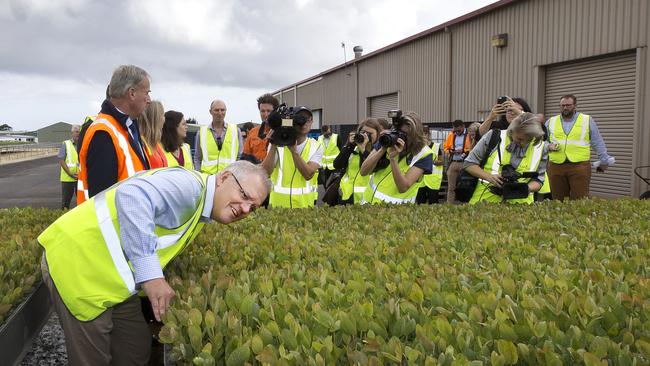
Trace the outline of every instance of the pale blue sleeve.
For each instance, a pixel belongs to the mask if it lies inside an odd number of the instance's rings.
[[[599,131],[596,123],[593,117],[590,117],[589,127],[590,129],[589,133],[590,135],[590,144],[592,149],[596,151],[600,161],[603,164],[608,164],[609,156],[603,139]]]
[[[133,266],[135,282],[139,284],[152,279],[164,277],[156,251],[157,237],[154,230],[156,225],[170,229],[176,228],[188,220],[196,210],[200,200],[202,189],[200,182],[189,172],[178,168],[158,172],[149,176],[131,178],[118,186],[116,194],[116,208],[120,230],[120,238],[125,255]]]

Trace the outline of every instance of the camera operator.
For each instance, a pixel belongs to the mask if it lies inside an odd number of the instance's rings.
[[[432,161],[432,152],[426,144],[421,119],[415,112],[407,112],[402,116],[401,111],[390,111],[393,122],[393,128],[389,131],[383,131],[378,139],[379,143],[375,145],[373,150],[362,164],[360,172],[361,176],[370,176],[368,184],[364,192],[363,203],[379,203],[383,202],[398,204],[415,202],[422,175],[431,173]],[[391,143],[383,143],[387,140]]]
[[[548,145],[543,139],[544,133],[540,123],[534,114],[526,112],[521,114],[511,122],[507,130],[503,131],[495,130],[488,131],[481,139],[465,160],[463,168],[471,175],[479,178],[475,191],[469,203],[473,204],[480,201],[497,202],[503,202],[504,198],[499,191],[509,184],[522,183],[526,185],[524,194],[525,198],[507,199],[508,203],[533,203],[533,192],[539,191],[544,181],[548,156]],[[521,178],[509,181],[505,175],[505,166],[515,169],[512,175],[519,176],[523,174],[533,176],[529,178]],[[495,132],[500,134],[500,141],[492,151],[488,151],[489,142]],[[481,161],[487,161],[481,169]]]
[[[377,118],[367,118],[360,123],[356,132],[351,132],[348,137],[348,141],[334,161],[333,164],[334,169],[346,171],[340,182],[340,204],[360,204],[365,190],[368,183],[369,176],[360,176],[360,167],[372,150],[372,146],[376,143],[379,135],[384,129]]]
[[[293,108],[293,127],[296,133],[296,142],[288,146],[278,146],[274,141],[273,137],[278,131],[272,129],[269,133],[269,151],[261,164],[270,176],[273,183],[273,188],[270,195],[269,207],[277,207],[298,208],[313,207],[318,197],[317,184],[318,170],[321,165],[323,153],[323,147],[315,139],[307,137],[313,122],[312,112],[304,106],[298,106]]]

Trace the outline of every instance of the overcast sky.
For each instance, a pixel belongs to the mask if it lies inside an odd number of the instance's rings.
[[[226,120],[230,122],[259,121],[255,100],[261,93],[274,91],[343,63],[344,53],[340,42],[345,42],[347,60],[353,58],[352,46],[362,45],[365,54],[494,2],[494,0],[319,0],[267,1],[195,0],[0,0],[0,124],[8,123],[16,130],[32,130],[60,121],[79,123],[85,115],[96,114],[104,97],[105,89],[116,66],[128,63],[142,67],[152,75],[151,98],[161,100],[166,109],[178,110],[202,123],[209,122],[208,106],[211,100],[219,98],[226,102],[228,109]]]

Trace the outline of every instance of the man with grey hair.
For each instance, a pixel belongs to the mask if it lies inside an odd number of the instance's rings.
[[[58,219],[37,238],[45,250],[42,262],[43,279],[49,290],[64,331],[69,365],[146,365],[151,349],[151,337],[140,307],[139,290],[143,290],[151,303],[156,320],[160,321],[175,295],[163,274],[164,267],[190,244],[205,223],[213,220],[225,225],[244,218],[259,207],[271,191],[271,183],[264,168],[245,161],[239,161],[227,167],[219,174],[208,175],[178,167],[145,171],[125,180],[92,198],[89,203],[67,213]]]
[[[205,173],[212,174],[218,173],[241,156],[243,148],[243,137],[240,129],[234,124],[225,122],[225,118],[227,110],[225,102],[221,100],[217,99],[210,104],[210,113],[212,117],[212,121],[210,125],[202,126],[195,138],[195,145],[194,163],[195,169]]]
[[[80,168],[77,189],[77,201],[78,205],[119,181],[126,179],[141,170],[149,169],[149,163],[144,153],[139,131],[135,119],[143,113],[150,101],[150,76],[145,70],[133,65],[121,65],[113,73],[108,90],[108,97],[102,104],[101,111],[85,133],[79,153],[79,162]]]
[[[80,125],[74,123],[71,128],[71,139],[63,141],[58,154],[59,162],[61,168],[60,175],[60,179],[62,186],[62,209],[70,209],[70,203],[77,187],[77,180],[79,165],[78,153],[75,147],[80,133]]]

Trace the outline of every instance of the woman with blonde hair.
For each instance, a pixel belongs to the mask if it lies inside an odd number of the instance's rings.
[[[469,203],[473,204],[481,201],[517,203],[533,203],[533,193],[539,191],[545,180],[546,165],[548,160],[548,145],[544,140],[544,132],[536,116],[526,111],[511,121],[507,130],[490,130],[478,143],[465,160],[463,168],[470,174],[479,180]],[[506,191],[503,186],[508,183],[514,193],[513,183],[518,183],[518,187],[524,190],[522,198],[504,199]],[[500,134],[499,141],[494,148],[488,151],[492,134]],[[514,181],[508,181],[506,175],[520,177]],[[483,167],[479,165],[485,160]]]
[[[346,145],[342,148],[339,154],[334,161],[333,165],[336,170],[344,170],[345,173],[341,179],[339,187],[340,191],[339,204],[360,204],[362,200],[364,192],[368,183],[369,176],[361,176],[360,171],[361,166],[369,155],[380,134],[384,129],[378,118],[367,118],[359,124],[357,130],[349,134]]]
[[[393,119],[393,128],[389,131],[383,131],[373,150],[361,166],[360,172],[361,176],[369,176],[368,184],[364,192],[363,203],[379,203],[383,202],[396,204],[409,203],[415,203],[418,190],[423,174],[430,174],[432,170],[432,152],[426,144],[426,140],[423,131],[423,127],[420,117],[414,112],[408,112],[401,116]]]
[[[162,148],[161,141],[162,130],[164,121],[164,109],[162,103],[159,101],[151,101],[147,106],[144,112],[137,120],[138,125],[144,145],[144,149],[150,163],[151,169],[163,167],[167,167],[168,165],[164,149]]]

